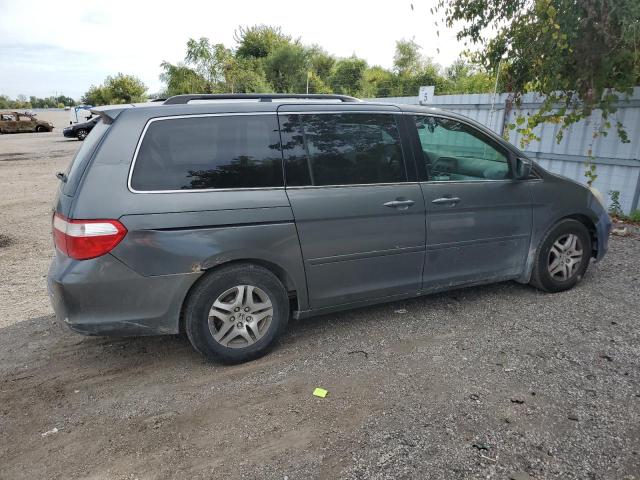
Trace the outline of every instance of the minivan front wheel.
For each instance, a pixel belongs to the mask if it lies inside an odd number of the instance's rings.
[[[554,226],[547,234],[539,248],[531,280],[531,284],[544,291],[551,292],[558,292],[570,289],[582,279],[588,267],[591,255],[591,238],[588,230],[581,222],[571,219],[565,219]]]
[[[218,269],[206,275],[194,288],[188,298],[185,310],[185,326],[187,335],[195,349],[211,360],[217,360],[229,363],[237,363],[257,358],[268,352],[285,328],[289,314],[289,306],[287,292],[277,277],[270,271],[260,266],[252,264],[238,264]]]

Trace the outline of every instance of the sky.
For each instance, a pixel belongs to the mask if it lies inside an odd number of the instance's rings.
[[[367,60],[369,64],[391,67],[396,40],[413,38],[422,48],[422,53],[443,66],[450,65],[464,48],[456,39],[453,31],[440,28],[440,37],[436,35],[435,19],[429,10],[438,0],[347,1],[325,0],[321,2],[238,0],[224,2],[187,0],[173,1],[165,7],[164,3],[138,0],[64,1],[0,0],[0,93],[14,98],[20,94],[42,97],[62,94],[78,99],[93,84],[100,85],[107,75],[121,73],[137,75],[152,93],[162,90],[160,63],[165,60],[174,63],[183,60],[187,39],[208,37],[215,43],[223,43],[228,47],[235,47],[234,32],[240,25],[266,24],[281,27],[283,32],[301,40],[304,45],[317,44],[335,56],[346,57],[355,54]]]

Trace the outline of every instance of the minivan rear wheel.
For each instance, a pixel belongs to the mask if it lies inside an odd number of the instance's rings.
[[[548,292],[559,292],[573,288],[583,277],[589,265],[591,254],[591,237],[585,225],[574,219],[565,219],[556,224],[547,234],[542,242],[537,255],[530,283],[538,289]]]
[[[194,287],[187,300],[185,311],[185,327],[187,335],[195,349],[210,360],[216,360],[228,363],[239,363],[260,357],[269,351],[286,327],[289,315],[289,306],[287,292],[277,277],[270,271],[260,266],[252,264],[237,264],[217,269],[209,273]]]

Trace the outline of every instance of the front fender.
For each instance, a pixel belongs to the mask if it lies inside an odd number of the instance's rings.
[[[532,199],[533,217],[531,241],[525,268],[522,275],[518,280],[523,283],[529,282],[540,245],[551,228],[564,218],[574,218],[582,221],[587,224],[590,229],[596,233],[596,259],[601,259],[606,251],[608,240],[608,233],[610,221],[606,211],[588,188],[571,180],[545,172],[544,172],[540,181],[532,183]]]

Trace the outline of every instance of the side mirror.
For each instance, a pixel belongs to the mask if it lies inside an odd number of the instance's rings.
[[[529,160],[521,157],[517,157],[515,161],[515,179],[526,179],[530,177],[532,169],[532,165]]]

